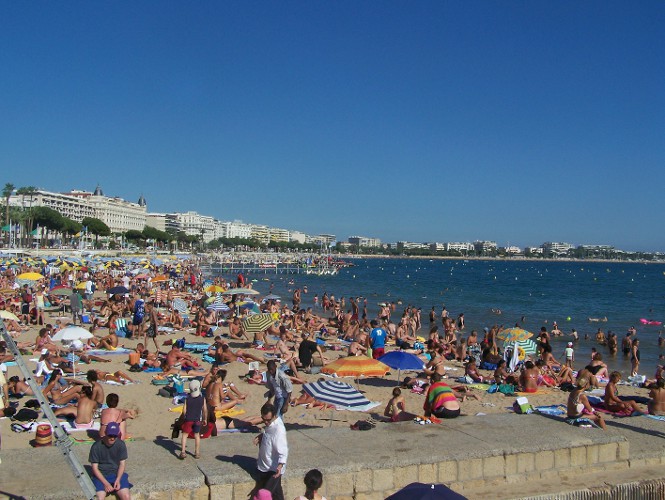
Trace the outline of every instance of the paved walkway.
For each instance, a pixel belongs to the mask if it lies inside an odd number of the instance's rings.
[[[543,416],[507,414],[458,419],[439,425],[420,426],[413,423],[381,424],[371,431],[352,431],[346,428],[316,428],[287,424],[290,454],[285,484],[288,499],[302,493],[302,478],[307,469],[318,468],[324,472],[324,494],[329,500],[346,498],[382,498],[385,493],[417,480],[447,483],[472,498],[492,490],[494,498],[524,495],[535,477],[540,480],[540,491],[549,480],[550,488],[563,488],[560,478],[574,476],[588,470],[597,474],[604,470],[632,471],[665,462],[665,422],[642,417],[609,419],[609,431],[571,427],[560,420]],[[190,457],[183,461],[176,459],[177,444],[169,438],[159,437],[153,441],[128,442],[129,455],[128,470],[136,498],[245,498],[252,484],[251,476],[257,451],[252,442],[254,434],[233,433],[202,441],[202,459],[196,461]],[[56,447],[2,452],[0,470],[0,495],[31,498],[80,498],[78,486]],[[83,463],[87,463],[88,445],[73,446]],[[495,489],[498,484],[512,484],[512,488]],[[517,483],[527,478],[522,494]]]

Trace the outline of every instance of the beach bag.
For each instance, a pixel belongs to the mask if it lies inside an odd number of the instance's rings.
[[[181,349],[184,349],[186,343],[185,338],[180,338],[182,339],[177,339],[175,342],[175,346]]]
[[[41,424],[37,425],[35,437],[33,446],[37,447],[52,446],[52,427],[48,424]]]
[[[24,406],[27,408],[31,408],[35,409],[40,407],[39,403],[37,399],[31,399],[27,401]]]
[[[534,409],[532,405],[528,401],[527,397],[518,397],[513,405],[513,410],[518,414],[528,414],[533,413]]]
[[[498,388],[499,388],[498,384],[492,384],[487,390],[488,393],[492,394],[498,392]]]

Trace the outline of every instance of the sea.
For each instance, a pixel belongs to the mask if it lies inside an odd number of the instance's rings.
[[[665,353],[658,345],[659,335],[664,334],[662,325],[643,325],[640,320],[665,321],[665,264],[614,262],[508,260],[447,260],[423,258],[368,258],[350,260],[352,267],[342,268],[337,275],[277,274],[269,268],[253,274],[244,273],[248,279],[255,280],[254,287],[264,295],[271,291],[290,304],[293,291],[296,287],[307,290],[302,296],[302,307],[314,306],[315,293],[320,299],[324,293],[347,299],[352,296],[366,298],[369,318],[376,317],[381,302],[395,302],[397,320],[407,305],[421,307],[424,337],[429,326],[428,314],[433,306],[439,316],[444,305],[453,318],[463,312],[466,324],[465,335],[475,328],[482,338],[483,328],[498,325],[509,327],[517,325],[537,335],[542,325],[551,330],[555,320],[566,336],[552,339],[554,356],[561,357],[574,327],[581,338],[575,345],[576,367],[583,367],[589,359],[593,346],[601,353],[611,369],[619,369],[626,376],[630,374],[630,361],[620,352],[611,358],[607,348],[595,343],[597,329],[617,334],[620,348],[622,338],[632,325],[637,329],[641,356],[640,373],[652,379],[661,354]],[[592,322],[589,318],[607,318],[607,322]]]

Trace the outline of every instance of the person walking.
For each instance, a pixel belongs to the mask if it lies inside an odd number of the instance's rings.
[[[101,500],[111,493],[115,493],[120,500],[127,500],[131,499],[130,490],[132,486],[125,471],[128,456],[125,442],[120,439],[121,435],[120,427],[117,422],[112,422],[107,425],[105,436],[100,441],[96,441],[90,448],[89,459],[93,473],[92,480],[97,492],[97,499]]]
[[[82,299],[79,293],[78,289],[74,288],[70,295],[70,307],[72,315],[72,321],[75,326],[78,318],[82,322],[81,314],[82,308]]]
[[[275,360],[269,360],[267,363],[267,375],[266,384],[269,390],[268,397],[268,403],[274,396],[274,405],[278,417],[282,417],[288,410],[291,399],[292,390],[292,384],[290,380],[283,371],[279,369]]]
[[[282,419],[278,415],[274,405],[266,402],[261,409],[261,417],[266,429],[254,439],[254,444],[259,446],[257,462],[258,478],[255,491],[266,489],[272,493],[272,498],[276,500],[285,500],[281,482],[285,469],[288,456],[288,446],[286,432]]]

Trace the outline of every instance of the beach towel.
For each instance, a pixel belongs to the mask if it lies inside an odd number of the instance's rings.
[[[75,422],[66,421],[60,423],[61,426],[67,433],[84,431],[93,430],[99,431],[101,424],[97,421],[93,422],[91,426],[81,426],[76,424]]]
[[[600,428],[595,422],[587,418],[583,417],[577,418],[567,418],[566,421],[569,425],[572,425],[580,427],[591,428],[591,427]]]
[[[473,384],[469,384],[469,387],[475,389],[486,391],[490,388],[490,385],[488,384],[479,383],[475,383]]]
[[[662,416],[645,414],[643,415],[645,416],[652,419],[661,421],[665,421],[665,416]]]
[[[618,412],[613,412],[606,409],[603,401],[591,403],[591,398],[588,398],[591,406],[598,412],[606,414],[610,414],[616,417],[628,417],[632,415],[632,410],[625,410]]]
[[[564,405],[550,405],[548,406],[539,406],[535,407],[535,411],[538,413],[557,416],[566,414],[566,410]]]
[[[114,355],[126,355],[130,353],[134,352],[134,350],[122,347],[118,347],[113,350],[97,349],[92,349],[86,352],[87,354],[99,356]]]

